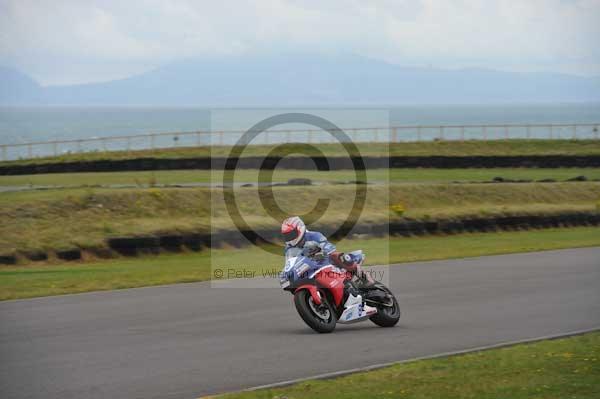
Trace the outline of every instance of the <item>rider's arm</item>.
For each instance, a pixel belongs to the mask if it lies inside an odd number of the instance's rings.
[[[328,256],[332,254],[332,253],[336,251],[336,246],[332,243],[328,241],[326,237],[322,234],[317,232],[315,232],[315,241],[317,241],[320,247],[323,254]]]
[[[292,257],[299,256],[301,252],[301,249],[297,247],[287,246],[286,245],[284,252],[286,260],[287,259]]]
[[[327,240],[325,236],[320,233],[316,233],[318,234],[319,241],[318,241],[324,255],[328,256],[331,263],[337,266],[346,268],[353,265],[354,261],[344,256],[344,253],[336,250],[336,246],[332,243]]]

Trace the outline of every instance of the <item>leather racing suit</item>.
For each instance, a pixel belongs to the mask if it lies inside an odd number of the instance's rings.
[[[364,279],[368,282],[373,282],[368,273],[363,273],[359,264],[353,261],[351,256],[345,255],[344,253],[337,251],[335,245],[327,240],[327,238],[320,232],[306,230],[304,237],[296,246],[286,244],[285,251],[286,258],[296,256],[305,249],[307,243],[312,246],[316,244],[324,261],[327,260],[335,266],[343,269],[352,274],[356,274],[360,279]]]

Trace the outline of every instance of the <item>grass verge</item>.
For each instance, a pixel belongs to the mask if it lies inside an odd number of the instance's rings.
[[[170,234],[182,232],[208,232],[212,229],[232,229],[232,222],[222,196],[222,190],[201,188],[185,189],[180,188],[160,189],[94,189],[90,188],[6,193],[0,196],[0,254],[23,250],[52,250],[75,248],[104,247],[106,237],[152,234]],[[400,203],[407,209],[403,217],[419,219],[448,218],[473,216],[482,217],[521,214],[546,214],[577,211],[593,211],[600,196],[600,181],[574,183],[437,184],[424,184],[414,183],[368,186],[365,205],[360,217],[359,223],[380,223],[399,217],[391,213],[389,205]],[[325,190],[321,187],[278,187],[273,190],[273,200],[282,207],[287,214],[305,214],[315,206],[317,198],[325,198],[331,201],[319,223],[334,225],[345,219],[352,209],[357,187],[353,185],[331,185]],[[256,187],[236,189],[236,199],[240,210],[252,228],[276,228],[279,222],[267,213],[266,209],[274,209],[273,204],[262,205]]]
[[[438,155],[449,156],[490,155],[596,155],[600,154],[600,140],[549,140],[537,139],[533,140],[515,139],[513,140],[503,140],[439,141],[400,143],[374,143],[356,142],[357,146],[362,155],[369,156],[423,156]],[[77,161],[114,160],[146,158],[224,157],[229,155],[232,147],[224,146],[210,147],[186,147],[149,150],[102,152],[94,152],[74,154],[66,154],[62,156],[0,162],[0,166],[11,165],[72,162]],[[289,143],[295,152],[310,155],[339,156],[341,146],[337,144],[315,144]],[[247,147],[241,156],[265,156],[274,149],[277,145],[253,145]],[[286,146],[281,146],[271,155],[275,156],[286,153]]]
[[[227,278],[230,269],[236,270],[240,268],[255,271],[281,269],[282,257],[270,254],[257,247],[250,247],[239,250],[220,249],[196,253],[173,254],[131,259],[118,259],[86,263],[5,267],[0,267],[0,300],[14,299],[84,292],[207,280],[211,279],[211,270],[221,268]],[[466,234],[451,236],[432,236],[416,238],[398,238],[359,240],[345,240],[338,243],[338,248],[343,251],[361,248],[366,252],[368,265],[466,257],[578,247],[600,246],[600,228],[570,228],[515,232]]]
[[[156,185],[169,185],[191,183],[222,183],[222,171],[188,170],[167,171],[107,172],[41,174],[31,175],[0,176],[0,186],[50,186],[77,187],[99,185],[127,185],[144,187]],[[584,175],[589,180],[600,179],[600,168],[556,168],[552,169],[522,168],[464,169],[418,169],[398,168],[396,169],[376,169],[367,171],[367,181],[401,182],[477,182],[490,181],[496,177],[514,180],[531,180],[552,179],[560,181]],[[275,169],[272,182],[284,182],[293,178],[307,178],[321,182],[340,182],[357,180],[354,171],[312,171]],[[237,182],[260,182],[258,170],[238,170],[234,175]]]
[[[578,336],[518,345],[510,347],[441,358],[400,364],[373,371],[360,373],[325,381],[307,381],[287,387],[224,395],[221,398],[234,399],[284,398],[294,399],[324,397],[342,399],[378,397],[376,398],[510,398],[514,399],[527,398],[596,398],[600,396],[600,331]]]

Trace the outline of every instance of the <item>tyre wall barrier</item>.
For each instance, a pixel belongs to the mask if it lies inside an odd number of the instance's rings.
[[[14,255],[4,255],[0,256],[0,264],[9,265],[13,265],[17,263],[17,257]]]
[[[22,253],[24,257],[31,261],[44,261],[48,259],[48,255],[46,252],[42,251],[26,251]]]
[[[600,156],[596,155],[571,156],[567,155],[530,155],[526,156],[406,156],[378,157],[368,156],[362,157],[367,169],[385,168],[492,168],[515,167],[555,168],[564,167],[600,167]],[[215,158],[200,157],[196,158],[178,158],[174,159],[146,158],[119,160],[78,161],[58,163],[46,163],[19,165],[0,165],[0,175],[16,175],[50,173],[99,172],[191,169],[208,170],[212,169],[221,170],[225,168],[227,158],[223,157]],[[314,170],[315,166],[319,170],[342,170],[353,169],[352,159],[345,157],[244,157],[238,159],[237,169],[272,169],[276,167],[287,169]]]
[[[465,233],[508,231],[565,227],[588,226],[600,226],[600,212],[572,212],[552,215],[519,215],[473,218],[428,220],[401,220],[388,223],[356,225],[349,234],[356,237],[365,236],[369,237],[400,236],[407,237],[429,235],[447,235]],[[121,237],[106,239],[107,247],[62,250],[54,252],[58,259],[69,261],[82,259],[84,252],[99,258],[110,258],[117,254],[123,256],[136,256],[144,254],[157,254],[163,252],[175,252],[187,250],[198,251],[208,248],[221,248],[225,246],[241,248],[250,244],[262,244],[265,240],[276,241],[280,239],[278,230],[263,229],[255,232],[222,231],[214,234],[191,233],[133,237]],[[41,251],[20,252],[19,256],[11,254],[0,255],[0,264],[11,265],[19,263],[19,258],[33,262],[49,260],[49,253]],[[328,231],[324,226],[314,226],[315,230]],[[333,240],[344,238],[332,236]]]
[[[158,253],[160,250],[160,238],[155,236],[142,236],[138,237],[123,237],[111,238],[107,240],[108,247],[123,256],[135,256],[148,253]]]
[[[80,249],[70,249],[66,250],[56,251],[56,255],[58,259],[69,261],[82,259],[82,254]]]

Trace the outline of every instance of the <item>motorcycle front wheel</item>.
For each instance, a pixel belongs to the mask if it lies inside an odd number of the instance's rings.
[[[325,297],[322,298],[322,302],[319,306],[314,302],[308,290],[303,289],[294,293],[294,300],[295,306],[300,316],[306,324],[318,333],[329,333],[334,330],[337,322],[337,317],[333,308],[329,302]]]

